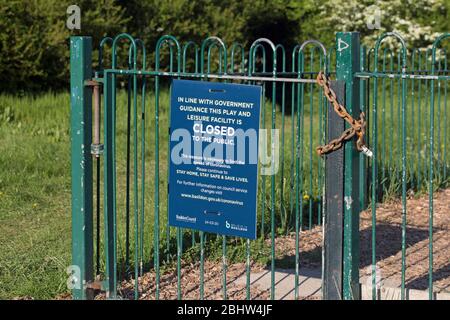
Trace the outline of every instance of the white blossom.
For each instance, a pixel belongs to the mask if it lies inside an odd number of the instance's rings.
[[[432,43],[440,34],[433,31],[433,27],[434,21],[429,21],[430,25],[423,25],[416,16],[416,12],[420,12],[425,15],[434,11],[442,9],[444,0],[361,0],[330,0],[323,4],[321,8],[322,16],[321,18],[326,24],[333,25],[336,31],[359,31],[362,35],[362,43],[369,47],[373,47],[379,36],[385,32],[396,32],[400,34],[406,42],[409,50],[425,43],[430,48]],[[383,41],[383,45],[391,48],[399,46],[399,42],[395,38],[391,37]],[[371,29],[367,26],[374,23],[375,14],[380,16],[380,29]]]

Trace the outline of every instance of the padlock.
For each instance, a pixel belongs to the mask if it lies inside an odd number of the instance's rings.
[[[372,157],[373,155],[372,151],[364,145],[361,148],[361,152],[365,155],[369,157]]]

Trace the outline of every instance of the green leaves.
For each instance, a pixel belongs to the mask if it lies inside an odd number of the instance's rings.
[[[16,92],[22,90],[41,90],[58,89],[67,87],[69,80],[69,38],[72,32],[66,27],[66,8],[72,3],[68,0],[62,1],[53,0],[19,1],[12,1],[0,0],[0,51],[0,91]],[[81,9],[81,34],[92,35],[97,41],[107,34],[117,33],[123,30],[128,19],[124,18],[122,7],[118,6],[114,0],[96,1],[77,1]],[[94,52],[94,57],[98,56]]]
[[[350,30],[361,31],[364,44],[372,44],[382,31],[399,30],[405,37],[410,48],[429,45],[434,39],[435,35],[449,30],[450,22],[447,18],[450,7],[450,0],[428,0],[406,1],[394,0],[316,0],[163,0],[105,0],[99,1],[81,0],[77,2],[81,9],[81,31],[70,31],[66,26],[67,8],[72,2],[68,0],[46,0],[22,1],[0,0],[0,91],[10,92],[67,88],[69,79],[69,36],[75,33],[93,36],[94,49],[98,47],[101,38],[126,32],[144,41],[147,51],[147,67],[154,68],[154,51],[157,40],[163,35],[172,34],[183,44],[191,39],[199,45],[207,36],[218,36],[223,39],[229,48],[236,41],[248,48],[254,40],[260,37],[266,37],[277,43],[283,44],[289,52],[294,45],[312,38],[320,40],[328,47],[333,45],[336,31]],[[370,29],[366,26],[377,7],[381,10],[381,29]],[[193,70],[194,54],[192,48],[188,52],[188,70]],[[161,67],[168,66],[168,50],[163,49]],[[124,50],[119,50],[120,62],[126,63],[126,44]],[[97,50],[93,54],[95,68],[97,61]],[[446,42],[442,45],[448,47],[450,43]],[[105,55],[111,55],[107,48]]]
[[[373,46],[377,38],[384,32],[398,31],[407,42],[409,47],[425,47],[431,44],[436,37],[442,32],[448,31],[449,27],[448,19],[441,19],[446,16],[450,4],[448,0],[422,0],[412,1],[390,0],[365,0],[361,1],[353,0],[335,0],[324,2],[321,6],[321,12],[318,18],[322,22],[321,31],[330,33],[329,26],[333,26],[336,31],[360,31],[362,40],[366,45]],[[371,25],[375,23],[375,17],[379,18],[380,28],[375,28]],[[394,43],[388,39],[388,46],[394,46]],[[437,27],[436,20],[440,21]]]

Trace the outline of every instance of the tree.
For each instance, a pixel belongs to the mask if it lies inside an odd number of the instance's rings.
[[[432,18],[441,15],[446,9],[445,1],[448,8],[448,0],[332,0],[324,2],[321,6],[321,15],[320,20],[323,21],[320,28],[322,31],[329,30],[330,25],[334,26],[336,31],[357,31],[361,32],[363,43],[369,46],[373,46],[376,40],[383,32],[390,31],[394,31],[400,33],[406,41],[409,48],[417,47],[419,48],[430,45],[439,34],[439,32],[435,32],[436,26],[436,20]],[[373,24],[375,15],[379,15],[380,21],[380,28],[369,28],[368,23]],[[388,39],[387,44],[391,46],[394,45],[394,39]]]
[[[67,0],[63,1],[54,0],[17,1],[0,0],[0,48],[1,52],[0,59],[0,91],[37,90],[59,89],[67,86],[69,79],[69,36],[76,33],[70,31],[66,26],[66,9],[72,2]],[[82,33],[93,36],[94,43],[98,43],[99,39],[108,34],[113,34],[122,31],[127,20],[123,17],[123,9],[112,0],[94,1],[83,0],[77,2],[81,9]],[[94,59],[98,55],[94,54]]]

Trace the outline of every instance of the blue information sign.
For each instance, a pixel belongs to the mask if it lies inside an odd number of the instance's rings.
[[[170,157],[169,180],[169,224],[173,226],[193,229],[226,235],[256,239],[257,189],[259,125],[261,98],[261,86],[181,80],[173,80],[171,92]]]

